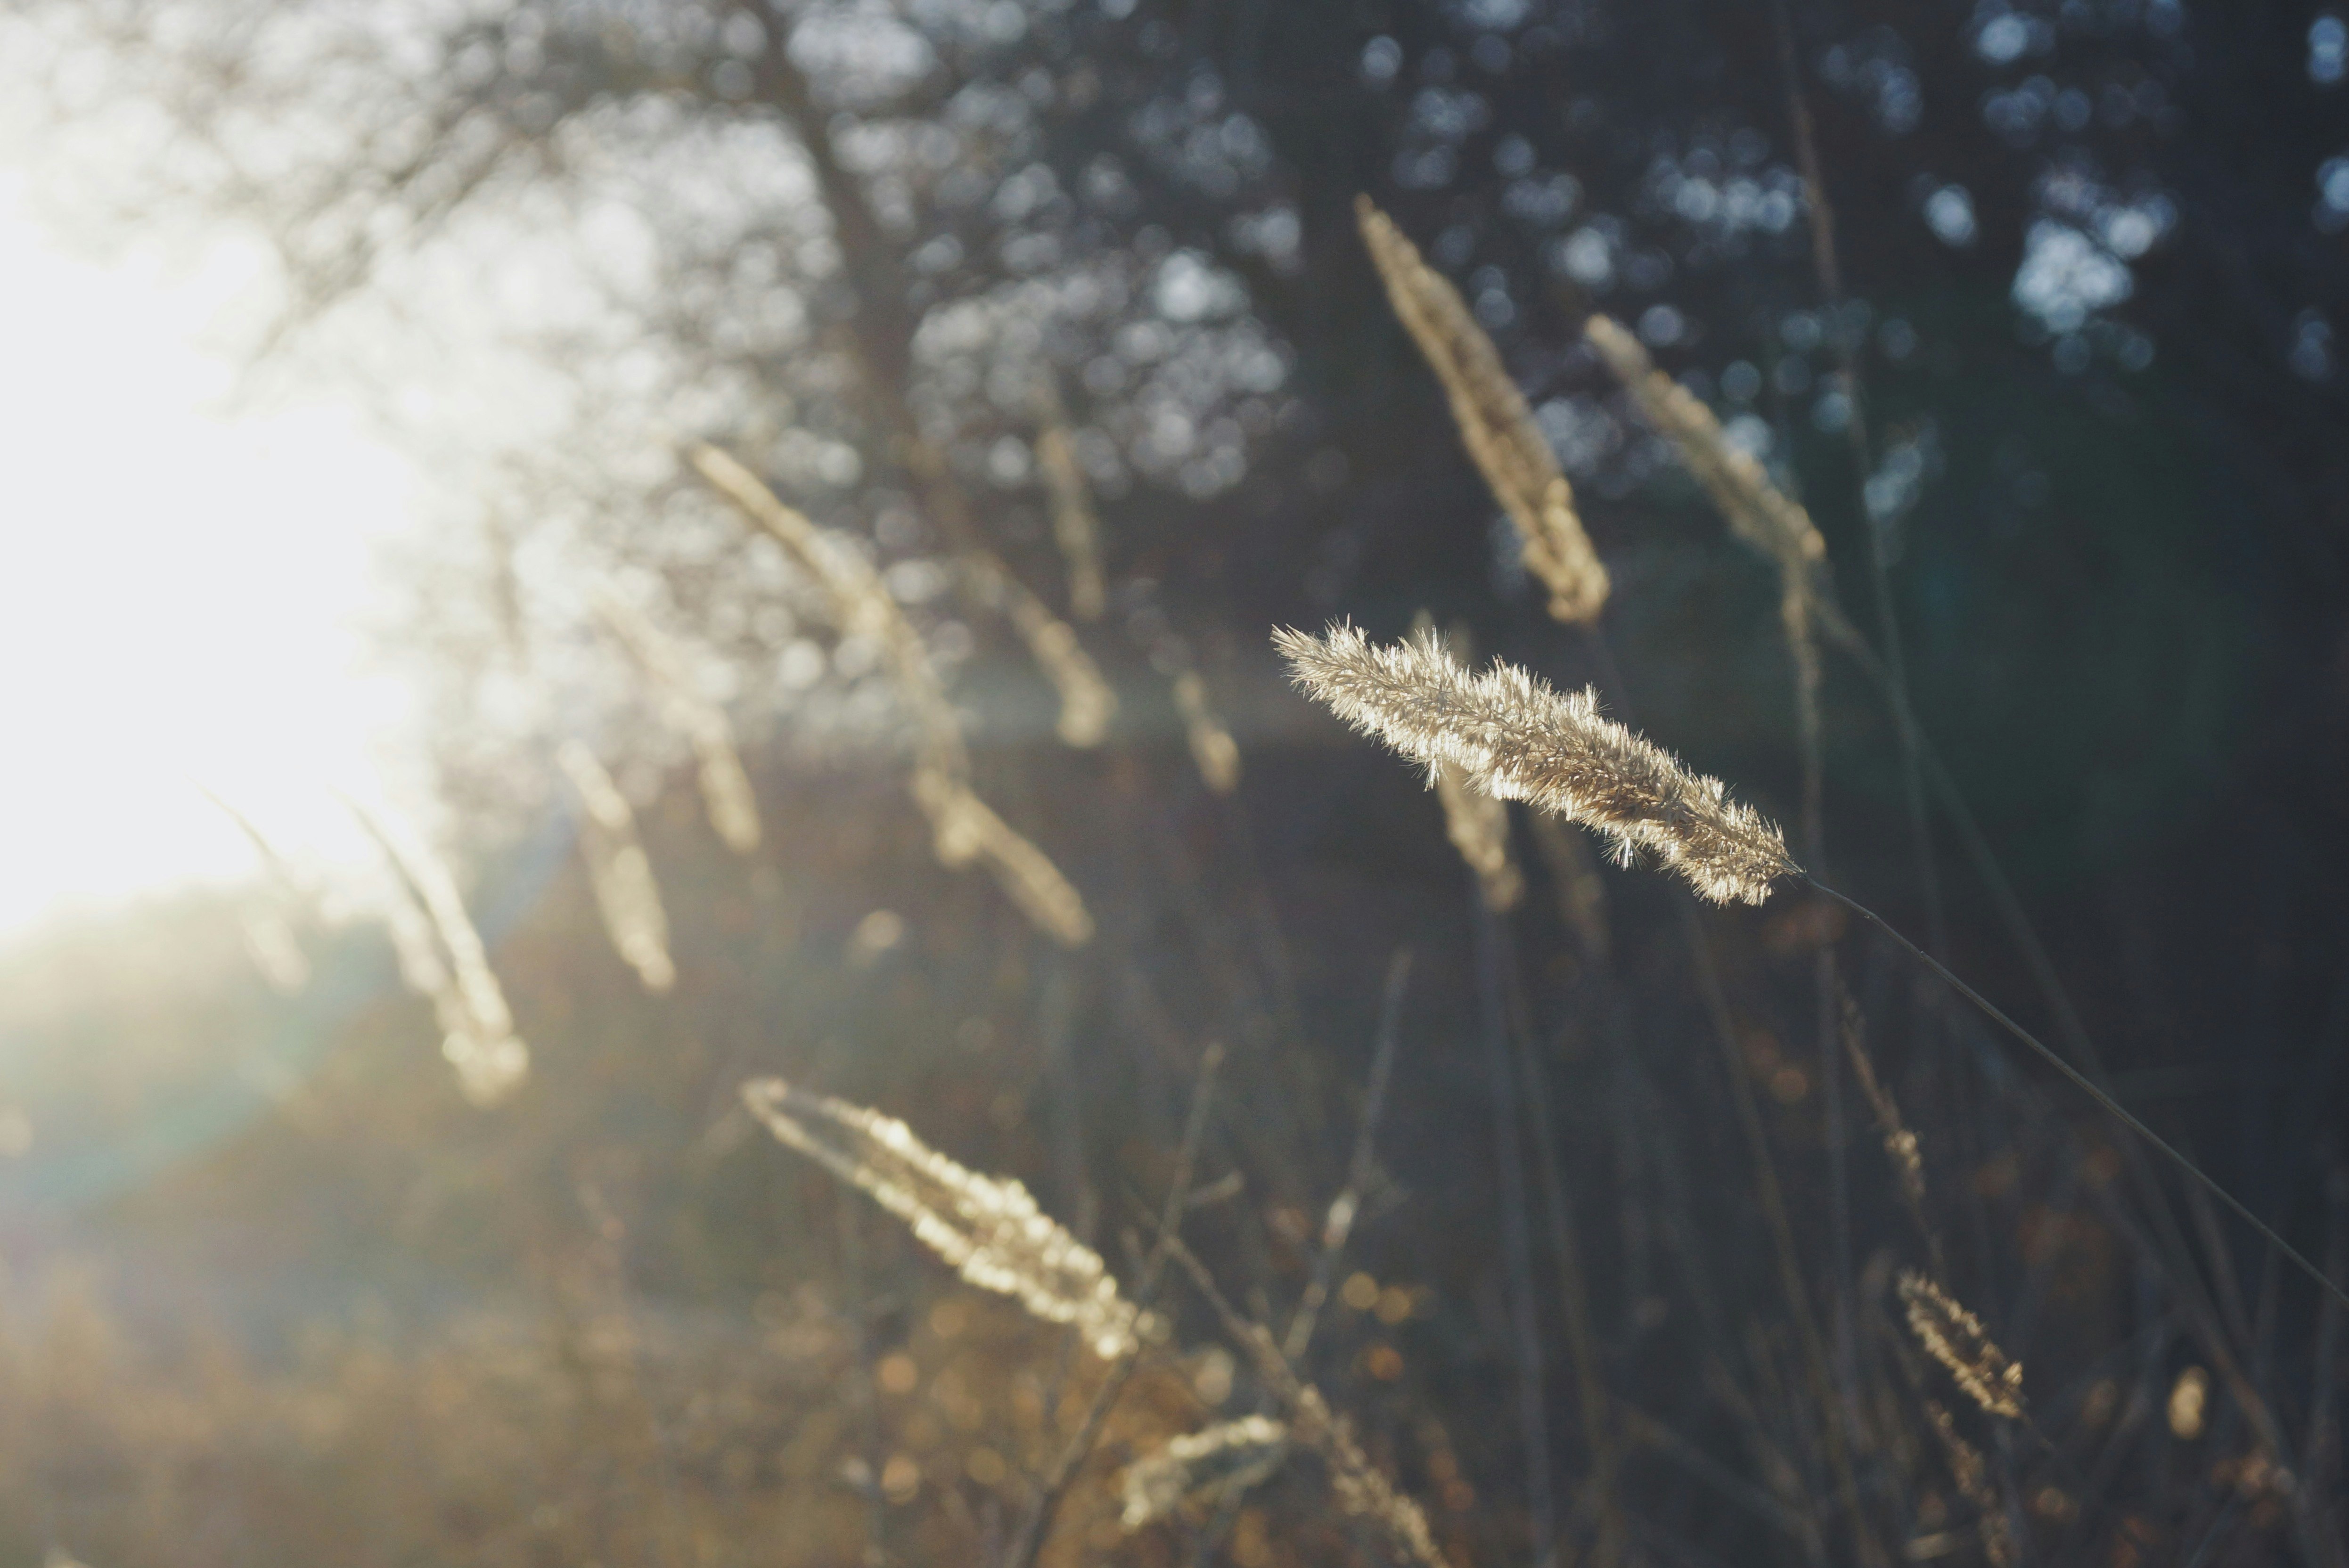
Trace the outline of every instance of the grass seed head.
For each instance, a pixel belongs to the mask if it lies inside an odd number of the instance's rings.
[[[1779,830],[1750,808],[1731,800],[1722,781],[1692,771],[1661,748],[1599,714],[1595,691],[1562,695],[1523,668],[1497,661],[1483,675],[1472,675],[1429,636],[1375,646],[1358,630],[1340,624],[1319,637],[1288,628],[1274,634],[1299,686],[1350,723],[1434,771],[1446,765],[1458,768],[1471,789],[1499,799],[1517,799],[1582,824],[1609,839],[1622,860],[1642,851],[1684,877],[1702,897],[1713,902],[1765,903],[1776,879],[1799,872]]]

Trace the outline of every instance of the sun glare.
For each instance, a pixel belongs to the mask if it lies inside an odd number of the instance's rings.
[[[356,409],[322,401],[245,412],[228,406],[235,372],[229,352],[211,336],[225,312],[246,311],[269,275],[257,256],[224,242],[189,263],[143,256],[102,264],[67,253],[26,212],[20,186],[0,178],[0,707],[10,745],[0,779],[0,934],[19,933],[48,913],[109,904],[193,880],[240,879],[257,870],[251,847],[202,791],[209,788],[295,850],[339,858],[355,848],[332,789],[372,792],[373,759],[407,706],[396,678],[361,674],[358,618],[370,603],[370,560],[378,542],[405,525],[415,505],[418,476],[403,458],[369,437]]]

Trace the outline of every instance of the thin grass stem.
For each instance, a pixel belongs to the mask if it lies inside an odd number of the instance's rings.
[[[1862,904],[1806,874],[1800,880],[1878,928],[2023,1045],[2047,1062],[2106,1112],[2223,1203],[2271,1246],[2315,1282],[2335,1303],[2349,1307],[2349,1295],[2248,1208],[2192,1161],[2153,1131],[2093,1080],[1961,980],[1939,961]]]

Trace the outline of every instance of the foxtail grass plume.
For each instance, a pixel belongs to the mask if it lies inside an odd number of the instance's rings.
[[[1447,395],[1464,445],[1518,532],[1526,566],[1550,590],[1549,611],[1561,623],[1588,623],[1600,614],[1610,583],[1580,521],[1570,488],[1542,430],[1495,347],[1449,281],[1423,261],[1413,243],[1365,196],[1356,198],[1361,235],[1397,318],[1413,338]]]
[[[998,560],[974,553],[965,558],[961,565],[977,598],[1001,610],[1058,693],[1061,707],[1055,730],[1061,742],[1078,749],[1097,747],[1105,738],[1117,707],[1115,694],[1081,645],[1072,626],[1057,616]]]
[[[1991,1339],[1980,1320],[1930,1279],[1914,1271],[1903,1271],[1897,1283],[1911,1332],[1928,1353],[1947,1368],[1959,1386],[1987,1415],[2011,1419],[2021,1418],[2024,1409],[2022,1365],[2011,1361]]]
[[[761,843],[761,827],[754,793],[738,751],[730,721],[723,708],[702,693],[679,649],[633,603],[608,585],[598,585],[591,596],[595,611],[655,685],[666,722],[686,736],[697,757],[698,782],[709,822],[729,848],[740,854],[750,854]]]
[[[1288,1428],[1277,1419],[1259,1414],[1223,1422],[1174,1439],[1127,1467],[1121,1490],[1123,1527],[1130,1532],[1173,1515],[1182,1506],[1208,1512],[1237,1499],[1269,1479],[1286,1460],[1289,1449]]]
[[[1242,763],[1237,742],[1210,701],[1204,680],[1195,669],[1185,667],[1174,674],[1171,694],[1185,725],[1187,745],[1199,775],[1213,793],[1227,796],[1238,787]]]
[[[1007,894],[1034,925],[1065,947],[1084,946],[1095,933],[1095,924],[1080,894],[1042,851],[1007,824],[961,781],[936,769],[924,769],[916,774],[914,790],[916,800],[932,820],[936,851],[942,863],[954,868],[983,860]]]
[[[528,1046],[517,1036],[504,995],[448,868],[420,838],[395,820],[354,802],[349,807],[388,858],[412,910],[389,916],[404,976],[429,995],[444,1035],[442,1053],[456,1072],[462,1093],[477,1107],[489,1108],[509,1096],[528,1075]]]
[[[938,681],[918,634],[869,562],[823,534],[805,516],[782,502],[757,476],[725,452],[705,443],[688,448],[688,458],[709,483],[772,537],[823,586],[842,630],[873,635],[885,649],[892,676],[916,725],[914,797],[931,820],[938,859],[953,868],[983,860],[1023,913],[1054,940],[1072,948],[1090,941],[1095,927],[1081,896],[1044,852],[1008,825],[970,789],[968,754],[955,711]],[[997,583],[1034,602],[999,564],[988,567]],[[1075,637],[1063,623],[1052,620],[1072,650]],[[1092,676],[1105,703],[1108,688]],[[1109,709],[1096,710],[1103,726]]]
[[[1064,743],[1081,748],[1100,744],[1116,707],[1115,696],[1070,626],[1054,614],[995,553],[979,542],[959,490],[942,454],[933,443],[916,438],[902,445],[899,455],[926,485],[928,500],[949,538],[957,542],[956,562],[966,595],[1005,614],[1060,696],[1061,707],[1057,731]]]
[[[1977,1511],[1977,1529],[1985,1561],[1993,1568],[2013,1568],[2018,1560],[2015,1540],[2002,1502],[1983,1454],[1959,1432],[1951,1413],[1934,1399],[1924,1400],[1928,1418],[1941,1446],[1957,1490]]]
[[[1784,566],[1798,566],[1806,572],[1826,559],[1824,541],[1806,509],[1779,489],[1759,460],[1728,441],[1716,418],[1703,402],[1656,367],[1635,335],[1607,315],[1594,315],[1585,323],[1585,336],[1625,387],[1642,414],[1671,444],[1741,540]]]
[[[1021,1182],[977,1174],[923,1143],[904,1122],[840,1099],[795,1088],[778,1077],[747,1081],[740,1089],[745,1106],[781,1141],[861,1190],[911,1227],[916,1236],[976,1286],[1013,1297],[1037,1318],[1074,1326],[1098,1356],[1112,1360],[1133,1352],[1156,1326],[1123,1296],[1098,1254],[1040,1211]]]
[[[1713,902],[1765,903],[1775,880],[1799,872],[1777,828],[1749,808],[1731,800],[1722,781],[1690,770],[1666,751],[1599,714],[1596,691],[1563,695],[1521,667],[1497,662],[1483,675],[1472,675],[1428,637],[1378,647],[1352,626],[1338,624],[1320,638],[1286,628],[1273,635],[1299,686],[1350,724],[1429,768],[1455,765],[1475,790],[1561,815],[1599,833],[1626,859],[1641,851],[1685,878],[1702,897]]]
[[[585,811],[580,839],[597,906],[615,948],[650,992],[666,993],[675,983],[676,972],[669,950],[668,923],[653,873],[627,800],[590,748],[574,738],[558,748],[557,762],[579,796]]]
[[[931,665],[925,645],[872,565],[855,552],[827,537],[803,514],[781,501],[759,477],[729,454],[704,442],[688,447],[688,459],[705,480],[770,535],[824,591],[834,622],[843,632],[873,636],[884,649],[897,692],[916,722],[917,749],[925,764],[961,777],[968,773],[968,757],[957,719]]]
[[[1472,788],[1462,767],[1448,761],[1432,765],[1433,783],[1444,816],[1447,838],[1476,878],[1482,902],[1488,910],[1502,913],[1515,908],[1523,896],[1524,880],[1511,850],[1507,802]],[[1464,657],[1469,646],[1464,632],[1456,630],[1449,638],[1435,631],[1431,618],[1423,611],[1414,619],[1413,634],[1451,655],[1455,649]]]
[[[1040,378],[1038,400],[1040,425],[1034,449],[1050,503],[1054,536],[1067,570],[1071,614],[1081,621],[1098,621],[1106,607],[1106,590],[1101,561],[1099,517],[1053,377],[1048,372]]]

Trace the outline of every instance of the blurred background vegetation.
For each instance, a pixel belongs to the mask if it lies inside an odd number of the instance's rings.
[[[1391,639],[1419,612],[1609,707],[1789,823],[1801,772],[1771,572],[1743,551],[1580,338],[1588,310],[1620,319],[1817,518],[1856,621],[1899,632],[1914,707],[2124,1099],[2341,1278],[2349,1241],[2349,473],[2333,316],[2349,308],[2349,20],[2328,5],[2166,0],[11,0],[0,26],[32,135],[27,178],[96,244],[216,228],[266,243],[275,304],[250,375],[345,388],[433,480],[426,516],[386,562],[377,648],[417,689],[415,818],[453,866],[532,1065],[491,1109],[469,1104],[377,918],[400,879],[312,860],[30,929],[0,952],[0,1558],[134,1563],[1008,1563],[1039,1522],[1043,1563],[1309,1564],[1381,1560],[1301,1460],[1253,1491],[1124,1531],[1114,1486],[1135,1457],[1268,1397],[1189,1287],[1062,1496],[1044,1488],[1104,1370],[1065,1335],[957,1282],[896,1224],[755,1128],[736,1090],[765,1072],[888,1111],[972,1169],[1017,1177],[1123,1275],[1163,1200],[1207,1047],[1225,1047],[1184,1233],[1243,1314],[1287,1324],[1348,1173],[1396,954],[1393,1080],[1336,1299],[1300,1362],[1460,1563],[2344,1563],[2340,1320],[2244,1233],[2135,1170],[2117,1132],[1951,1007],[1896,954],[1794,896],[1697,922],[1657,877],[1607,867],[1602,910],[1517,821],[1530,897],[1486,914],[1420,778],[1288,692],[1268,633],[1343,616]],[[1613,583],[1606,661],[1554,622],[1361,249],[1355,195],[1370,193],[1460,288],[1557,451]],[[2011,918],[1937,808],[1920,841],[1880,692],[1829,657],[1824,869],[2036,1027],[2063,1032]],[[914,624],[968,736],[971,788],[1082,896],[1092,939],[1055,941],[984,871],[938,863],[888,645],[679,461],[690,441],[728,450],[876,573]],[[1921,1140],[1950,1287],[2025,1367],[2035,1425],[1978,1418],[1905,1336],[1892,1274],[1925,1261],[1813,978],[1834,943],[1879,1071]],[[557,747],[585,742],[627,798],[666,910],[674,986],[649,994],[605,938]],[[736,737],[764,834],[737,854],[704,819],[690,724],[594,607],[601,592],[644,617]],[[1072,746],[1034,616],[1063,626],[1116,697],[1104,736]],[[1582,1255],[1512,1254],[1510,1209],[1555,1177]],[[1099,603],[1063,512],[1081,492],[1098,516]],[[1982,1456],[1971,1481],[1934,1431],[1930,1398]],[[1792,1251],[1773,1236],[1756,1150],[1783,1186]],[[1561,1303],[1580,1293],[1596,1360],[1577,1365]],[[247,951],[282,919],[305,975]]]

